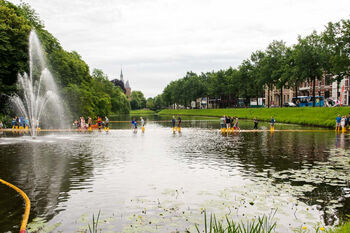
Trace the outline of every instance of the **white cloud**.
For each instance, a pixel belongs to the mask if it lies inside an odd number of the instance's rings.
[[[350,2],[343,0],[336,1],[318,0],[250,0],[243,1],[219,0],[108,0],[101,1],[85,0],[23,0],[30,4],[39,14],[45,23],[47,29],[57,37],[65,49],[78,51],[91,68],[102,68],[111,79],[119,76],[120,67],[123,66],[124,77],[129,80],[133,89],[142,90],[146,96],[154,96],[162,91],[166,84],[175,79],[180,78],[188,71],[205,72],[239,65],[242,60],[249,57],[252,52],[258,49],[263,50],[273,40],[283,40],[290,44],[295,43],[298,34],[306,35],[314,30],[322,30],[327,22],[349,17]]]

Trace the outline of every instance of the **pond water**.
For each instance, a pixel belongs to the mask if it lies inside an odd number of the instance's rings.
[[[305,225],[309,227],[319,224],[327,226],[335,224],[350,211],[350,168],[349,135],[332,132],[245,132],[227,135],[223,135],[218,131],[219,123],[218,118],[184,117],[182,132],[173,134],[169,120],[170,116],[160,116],[147,115],[146,120],[146,131],[134,133],[130,130],[130,123],[112,123],[110,132],[74,132],[66,133],[42,132],[35,141],[28,136],[10,132],[0,134],[0,177],[22,188],[28,195],[32,203],[30,219],[32,229],[45,227],[46,231],[61,232],[80,232],[86,230],[88,225],[92,223],[92,215],[96,215],[101,211],[99,227],[105,232],[172,232],[189,230],[194,233],[196,223],[203,224],[203,209],[210,213],[215,213],[219,219],[226,215],[237,221],[246,221],[261,215],[275,216],[278,232],[288,232]],[[16,193],[5,186],[0,184],[0,232],[14,232],[18,231],[23,211],[23,201]],[[318,129],[284,124],[276,124],[275,129]],[[250,121],[240,121],[240,129],[251,129],[254,124]],[[111,120],[130,120],[129,116],[111,118]],[[259,128],[268,128],[268,123],[260,123]]]

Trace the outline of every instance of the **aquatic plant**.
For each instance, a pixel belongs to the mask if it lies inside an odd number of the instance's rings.
[[[276,227],[276,223],[273,219],[273,215],[269,217],[265,215],[252,220],[253,221],[235,223],[234,220],[230,220],[227,215],[225,218],[226,223],[217,219],[215,215],[211,214],[208,223],[206,211],[204,211],[204,228],[203,232],[206,233],[270,233],[274,231]],[[201,232],[197,224],[195,226],[198,233]]]
[[[46,221],[45,219],[37,217],[38,218],[34,218],[31,223],[29,223],[27,227],[27,231],[30,233],[37,233],[35,232],[46,233],[51,232],[53,231],[61,225],[61,223],[56,223],[52,225],[49,225]]]
[[[95,216],[93,213],[92,224],[92,229],[89,223],[89,226],[88,224],[89,232],[90,233],[97,233],[98,231],[98,224],[100,215],[100,211],[99,211],[97,216],[95,220]]]

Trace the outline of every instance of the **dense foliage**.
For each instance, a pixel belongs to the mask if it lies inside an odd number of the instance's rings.
[[[256,98],[263,97],[265,87],[270,91],[274,86],[282,91],[284,87],[296,89],[303,81],[312,81],[313,86],[311,95],[315,96],[315,82],[325,76],[330,81],[337,81],[338,83],[346,76],[350,75],[350,20],[342,20],[335,23],[329,23],[323,32],[319,33],[314,32],[305,37],[298,37],[298,43],[289,47],[282,41],[274,41],[268,45],[265,51],[257,51],[251,54],[250,58],[245,60],[236,68],[231,67],[226,70],[222,70],[198,74],[189,71],[183,78],[170,82],[165,88],[161,96],[162,100],[167,107],[175,103],[188,107],[191,102],[201,97],[210,97],[220,100],[218,107],[233,107],[238,105],[238,98],[244,98],[247,105],[250,98]],[[268,99],[266,105],[270,106],[270,102]]]
[[[75,51],[69,52],[64,50],[56,38],[45,29],[43,24],[33,9],[27,4],[23,3],[18,6],[4,0],[0,0],[0,114],[10,114],[11,109],[8,105],[8,96],[18,91],[16,87],[17,73],[28,72],[28,37],[31,29],[35,29],[40,39],[44,49],[49,68],[52,72],[61,90],[61,94],[64,98],[65,104],[71,111],[72,117],[85,116],[90,116],[95,117],[99,115],[103,116],[111,114],[128,113],[130,109],[130,104],[122,90],[111,83],[106,75],[100,70],[94,70],[91,75],[88,65],[84,62],[79,54]]]
[[[140,91],[132,91],[131,94],[131,102],[130,100],[131,109],[133,110],[146,108],[146,101],[147,103],[145,96],[144,98],[144,94]]]
[[[163,109],[161,108],[167,107],[164,104],[162,97],[162,95],[157,95],[157,96],[153,98],[151,97],[147,99],[146,108],[153,110],[153,111]]]

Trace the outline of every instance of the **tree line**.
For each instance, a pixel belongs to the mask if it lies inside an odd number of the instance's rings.
[[[13,114],[13,110],[7,97],[19,91],[16,84],[18,73],[28,72],[29,68],[28,61],[28,38],[31,30],[35,29],[39,37],[43,47],[49,68],[54,76],[59,87],[66,107],[71,110],[71,117],[86,116],[92,117],[123,113],[129,113],[130,109],[130,103],[123,91],[111,83],[106,75],[100,69],[94,69],[91,73],[89,67],[76,51],[69,52],[63,49],[58,40],[50,33],[45,28],[43,23],[37,14],[28,4],[24,3],[16,5],[4,0],[0,0],[0,115],[9,115]]]
[[[156,98],[160,104],[155,107],[164,106],[162,107],[178,104],[182,105],[186,107],[190,106],[191,102],[201,97],[208,97],[220,99],[219,107],[232,107],[237,106],[238,98],[243,98],[248,106],[250,98],[258,98],[264,96],[265,88],[270,92],[274,87],[281,91],[281,97],[283,94],[283,88],[293,88],[296,94],[301,82],[308,81],[312,83],[312,95],[315,96],[315,89],[316,81],[324,77],[329,82],[335,81],[339,84],[344,77],[349,76],[350,68],[350,19],[344,19],[337,22],[327,24],[322,32],[318,33],[314,30],[311,34],[304,37],[298,35],[297,43],[288,47],[284,41],[272,41],[264,51],[260,50],[253,52],[249,58],[244,60],[238,67],[198,74],[189,71],[183,78],[170,82],[164,89],[161,95]],[[266,105],[271,106],[270,100],[268,97]],[[155,102],[155,99],[150,99],[151,105]],[[280,106],[282,106],[282,98],[280,98]],[[315,107],[315,97],[313,104]]]

